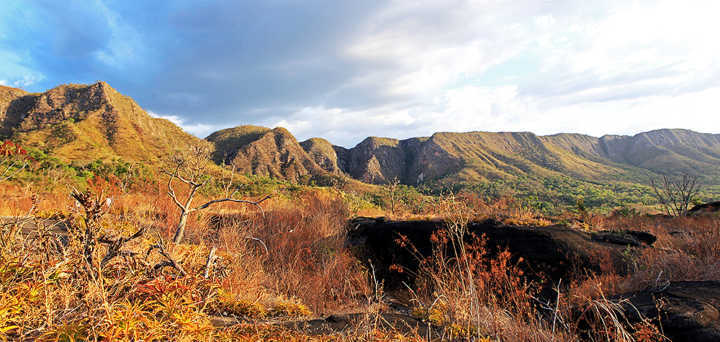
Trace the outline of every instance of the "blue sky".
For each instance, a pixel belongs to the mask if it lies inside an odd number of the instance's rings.
[[[367,136],[411,137],[429,135],[437,131],[531,131],[541,134],[576,132],[599,136],[603,134],[630,134],[658,128],[685,128],[720,134],[720,115],[716,115],[720,93],[720,47],[715,36],[720,30],[720,3],[713,1],[604,1],[600,2],[520,0],[350,1],[274,0],[252,1],[44,1],[4,0],[0,6],[0,83],[40,92],[63,83],[90,83],[102,79],[155,115],[170,119],[201,138],[217,129],[244,124],[288,127],[300,140],[317,135],[349,147]]]

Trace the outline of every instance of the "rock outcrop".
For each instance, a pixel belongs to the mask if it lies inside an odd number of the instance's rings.
[[[692,208],[688,211],[688,214],[694,216],[709,215],[716,214],[720,213],[720,201],[716,201],[714,202],[706,203],[697,205]]]
[[[262,175],[290,180],[296,182],[305,177],[319,176],[328,173],[311,158],[290,132],[283,128],[265,129],[253,126],[241,126],[216,132],[209,136],[207,140],[216,145],[216,161],[221,160],[236,167],[237,172],[242,173]]]
[[[650,320],[660,328],[668,338],[675,342],[703,342],[720,341],[720,282],[714,281],[684,281],[664,284],[659,288],[644,290],[615,297],[614,300],[626,299],[630,302],[624,307],[625,315],[632,323],[640,322],[641,316]]]
[[[338,164],[338,156],[333,145],[327,140],[320,138],[312,138],[299,143],[302,147],[319,166],[328,172],[334,174],[338,174],[342,172]]]
[[[561,226],[537,227],[511,226],[492,220],[473,222],[468,225],[468,232],[486,237],[488,252],[492,255],[503,249],[510,251],[515,260],[524,259],[520,266],[524,268],[528,276],[543,276],[556,283],[560,279],[567,281],[590,272],[600,272],[608,268],[621,273],[626,270],[626,252],[651,246],[655,239],[651,234],[631,231],[587,233]],[[400,247],[395,241],[402,235],[424,256],[429,256],[432,250],[431,235],[446,226],[442,221],[386,221],[382,219],[359,218],[349,222],[348,245],[358,254],[359,260],[371,260],[379,277],[385,280],[385,284],[391,289],[402,289],[402,282],[412,282],[412,277],[418,266],[418,259],[406,248]],[[397,273],[389,270],[391,265],[399,265],[410,270],[410,272]]]
[[[104,82],[99,82],[89,85],[63,85],[41,93],[31,94],[5,87],[0,90],[0,138],[11,138],[26,146],[52,151],[55,156],[69,160],[84,161],[99,159],[123,158],[129,160],[152,162],[171,154],[176,150],[203,143],[200,139],[186,133],[181,129],[167,120],[151,117],[129,97],[124,96]]]

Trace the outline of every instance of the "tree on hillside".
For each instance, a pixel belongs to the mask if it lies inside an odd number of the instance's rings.
[[[261,203],[269,198],[269,195],[257,201],[253,201],[233,198],[237,191],[229,192],[232,178],[226,189],[226,197],[218,199],[211,200],[200,205],[193,207],[192,202],[199,189],[206,185],[212,179],[207,173],[206,167],[210,161],[210,149],[205,146],[194,146],[187,150],[177,153],[171,157],[170,164],[173,170],[163,170],[169,176],[168,185],[168,194],[179,208],[181,212],[174,236],[174,243],[179,244],[183,239],[188,217],[193,212],[205,209],[214,204],[225,202],[243,203],[253,205],[262,210]],[[188,188],[188,193],[182,202],[176,193],[173,183],[176,180],[185,184]]]
[[[386,186],[388,196],[390,201],[391,213],[395,214],[396,209],[396,205],[397,205],[401,198],[400,183],[398,178],[394,177]]]
[[[700,192],[700,186],[698,183],[698,176],[684,174],[680,177],[671,177],[663,175],[661,183],[657,182],[651,178],[650,182],[656,197],[667,215],[672,216],[686,216],[692,202]]]

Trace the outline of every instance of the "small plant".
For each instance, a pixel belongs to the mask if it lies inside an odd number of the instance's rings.
[[[13,177],[23,170],[28,164],[29,159],[27,151],[21,147],[21,146],[10,141],[4,141],[0,146],[0,182],[7,180]]]

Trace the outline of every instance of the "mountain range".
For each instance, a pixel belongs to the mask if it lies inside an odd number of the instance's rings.
[[[219,164],[233,164],[239,172],[264,175],[296,181],[307,177],[327,175],[346,176],[368,183],[385,184],[394,180],[411,185],[433,182],[477,182],[522,177],[539,178],[557,176],[566,176],[585,181],[598,183],[618,181],[645,183],[649,175],[683,173],[701,175],[710,184],[720,184],[720,134],[709,134],[680,129],[660,129],[630,136],[606,135],[599,138],[580,134],[560,134],[541,136],[528,132],[471,132],[461,133],[439,132],[430,136],[400,140],[391,138],[369,137],[352,148],[336,146],[321,137],[299,142],[287,129],[244,126],[224,129],[211,134],[204,140],[187,133],[169,121],[151,116],[130,98],[121,94],[103,81],[90,85],[62,85],[42,93],[28,93],[19,89],[0,86],[0,138],[13,139],[27,146],[48,151],[61,158],[80,161],[115,158],[153,163],[162,157],[195,144],[211,143],[214,147],[213,160]]]

